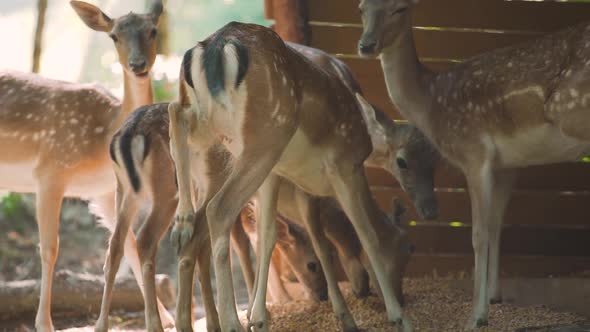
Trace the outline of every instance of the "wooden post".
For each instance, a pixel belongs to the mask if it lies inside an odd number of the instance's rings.
[[[158,26],[157,49],[157,54],[161,54],[167,56],[170,54],[170,34],[169,29],[170,31],[169,16],[167,10],[167,0],[161,0],[164,7],[164,10],[159,19]]]
[[[42,50],[42,37],[47,7],[47,0],[38,0],[38,10],[37,23],[34,38],[34,46],[32,63],[32,67],[31,72],[38,73],[40,69],[41,56]]]
[[[274,29],[283,40],[301,44],[308,45],[310,41],[310,34],[307,19],[307,11],[306,0],[265,0],[265,14],[266,18],[275,20]]]

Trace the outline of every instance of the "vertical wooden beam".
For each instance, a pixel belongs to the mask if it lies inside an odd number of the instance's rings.
[[[273,19],[275,20],[274,29],[283,40],[308,45],[310,40],[310,31],[307,20],[307,0],[265,0],[265,14],[266,18]]]

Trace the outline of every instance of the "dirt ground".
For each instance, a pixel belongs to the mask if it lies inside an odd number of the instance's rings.
[[[448,280],[442,279],[423,278],[405,280],[404,287],[407,302],[406,311],[413,323],[416,331],[460,331],[470,311],[472,294],[449,286]],[[0,282],[13,280],[38,279],[40,275],[40,261],[38,255],[38,237],[34,214],[34,201],[29,197],[25,197],[18,208],[11,210],[9,215],[0,207]],[[108,240],[108,234],[87,211],[85,203],[69,199],[65,204],[60,227],[60,252],[55,271],[64,269],[101,275],[104,256]],[[480,331],[557,332],[573,332],[590,331],[590,325],[584,325],[585,318],[572,314],[555,312],[543,307],[520,307],[505,304],[492,306],[490,314],[490,326]],[[273,305],[269,307],[272,319],[272,331],[278,332],[320,331],[325,332],[338,331],[336,318],[331,309],[329,302],[318,303],[298,301],[285,305]],[[347,292],[346,298],[355,319],[364,332],[385,332],[394,330],[386,324],[383,303],[375,296],[360,300]],[[92,331],[98,314],[81,317],[71,317],[62,313],[54,313],[54,323],[57,330],[72,332]],[[110,318],[112,331],[144,331],[144,312],[112,312]],[[166,273],[175,281],[176,259],[166,236],[162,241],[158,259],[157,273]],[[0,321],[0,332],[9,331],[25,332],[33,329],[34,313],[16,320]],[[234,267],[234,279],[240,311],[244,310],[247,303],[247,294],[239,270]],[[197,288],[196,319],[204,316]],[[196,321],[195,328],[197,332],[204,331],[204,321]],[[128,269],[122,268],[122,274],[129,273]],[[245,323],[245,312],[240,313]]]

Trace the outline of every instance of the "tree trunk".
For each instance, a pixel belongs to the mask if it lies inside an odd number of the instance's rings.
[[[101,303],[104,284],[104,278],[100,276],[74,273],[67,270],[61,270],[55,274],[52,295],[52,313],[66,313],[71,316],[81,316],[99,312]],[[35,313],[38,305],[40,285],[40,280],[22,280],[24,281],[0,282],[0,321],[17,317],[23,315]],[[116,281],[113,294],[111,310],[140,311],[144,309],[143,298],[136,281],[132,278],[126,278]],[[175,292],[171,280],[165,275],[156,275],[156,282],[157,295],[166,307],[173,307],[175,300]]]
[[[42,48],[42,41],[45,19],[47,7],[47,0],[38,0],[38,10],[37,23],[35,31],[34,42],[34,46],[31,72],[37,73],[40,71],[40,67]]]
[[[170,54],[170,37],[169,16],[167,10],[166,11],[167,5],[167,0],[161,0],[164,7],[164,10],[159,19],[158,26],[157,52],[157,54],[161,54],[167,56]]]

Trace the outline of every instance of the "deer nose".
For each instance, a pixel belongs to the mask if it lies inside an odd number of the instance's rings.
[[[141,72],[145,69],[146,65],[146,60],[144,59],[140,60],[137,60],[131,61],[130,60],[129,65],[134,72]]]
[[[365,42],[360,42],[358,46],[361,53],[366,54],[372,54],[374,51],[377,43],[375,42],[371,42],[363,43]]]

